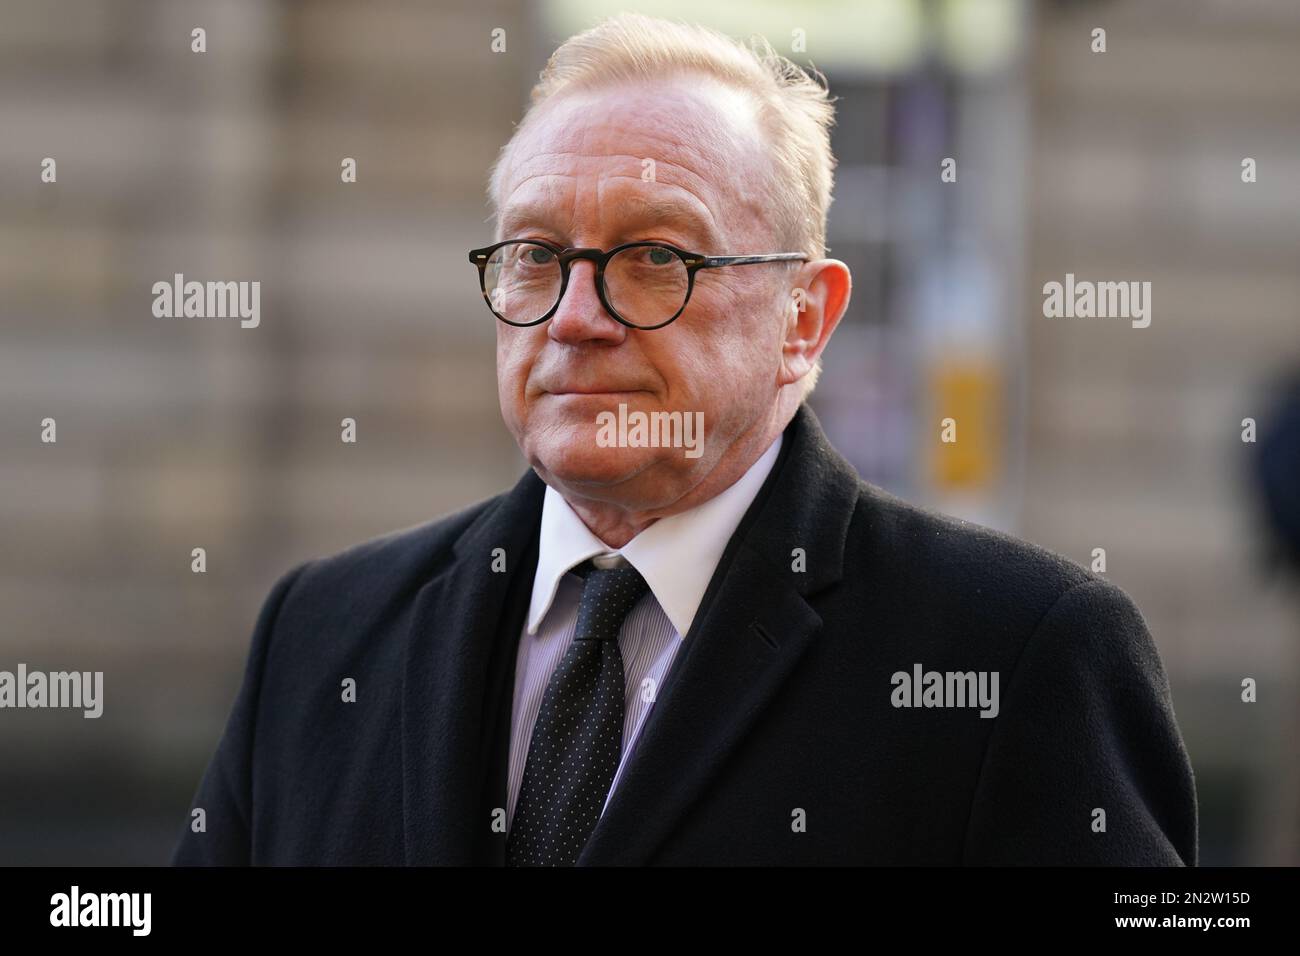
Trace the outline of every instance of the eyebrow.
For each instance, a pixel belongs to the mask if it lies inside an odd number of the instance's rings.
[[[685,229],[687,234],[704,242],[712,250],[716,242],[716,232],[707,220],[688,205],[676,201],[641,197],[629,197],[625,202],[628,214],[623,223],[636,227],[661,224],[676,225]],[[523,226],[531,224],[546,225],[551,223],[550,211],[545,207],[527,205],[508,209],[501,217],[502,237],[509,238],[513,232]]]

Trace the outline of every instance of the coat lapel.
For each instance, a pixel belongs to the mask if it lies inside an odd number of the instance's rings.
[[[544,485],[530,468],[512,491],[490,506],[459,538],[450,562],[418,591],[405,650],[401,716],[405,858],[407,865],[465,865],[492,861],[505,836],[493,840],[491,810],[498,802],[504,810],[504,792],[484,805],[484,788],[500,777],[493,762],[507,757],[498,742],[509,733],[511,684],[519,630],[502,626],[502,609],[515,605],[521,587],[526,602],[536,564],[536,546]],[[492,572],[493,549],[505,549],[506,573]],[[502,692],[505,696],[504,732],[500,724]]]
[[[579,858],[578,865],[646,865],[780,688],[820,627],[821,620],[806,598],[841,579],[845,539],[858,496],[858,474],[829,444],[811,409],[802,405],[787,430],[781,456],[720,559],[700,609],[649,714],[617,790]],[[806,551],[806,571],[792,570],[794,548]]]

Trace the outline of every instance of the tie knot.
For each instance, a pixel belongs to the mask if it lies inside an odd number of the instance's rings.
[[[648,590],[648,584],[635,568],[631,565],[606,569],[590,567],[586,571],[575,640],[616,640],[625,617]]]

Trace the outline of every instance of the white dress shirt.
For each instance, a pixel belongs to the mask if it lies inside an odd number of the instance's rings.
[[[584,580],[570,570],[590,558],[600,567],[630,563],[649,584],[649,590],[626,616],[619,638],[626,688],[624,733],[620,762],[604,806],[608,807],[659,687],[693,621],[723,551],[774,464],[782,442],[781,434],[734,485],[691,510],[657,520],[615,552],[594,535],[556,490],[546,487],[540,530],[539,555],[527,620],[518,645],[511,731],[507,827],[513,818],[533,731],[548,682],[574,637]]]

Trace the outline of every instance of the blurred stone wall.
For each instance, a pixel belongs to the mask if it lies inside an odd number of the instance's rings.
[[[1028,331],[1028,423],[1023,535],[1089,565],[1094,546],[1107,549],[1108,575],[1133,596],[1157,639],[1173,685],[1175,706],[1197,773],[1205,862],[1296,863],[1297,645],[1300,641],[1300,604],[1283,580],[1267,573],[1248,468],[1255,446],[1241,442],[1242,418],[1266,419],[1278,373],[1300,364],[1300,5],[1280,3],[1223,4],[1209,0],[1157,0],[1153,2],[1054,5],[1041,9],[1032,49],[1033,143],[1029,281],[1024,300]],[[1136,329],[1123,319],[1044,319],[1042,285],[1071,272],[1079,279],[1152,282],[1151,326]],[[1241,679],[1260,682],[1258,704],[1241,703]],[[1107,52],[1090,51],[1092,28],[1107,29]],[[1256,159],[1258,182],[1242,183],[1244,157]]]

